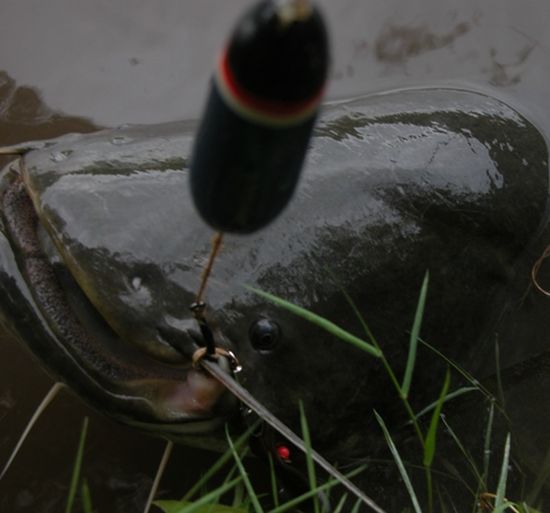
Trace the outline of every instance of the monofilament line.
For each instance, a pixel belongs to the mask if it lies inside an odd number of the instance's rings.
[[[218,254],[221,247],[223,236],[223,232],[217,232],[212,240],[212,245],[208,261],[202,273],[200,286],[196,298],[196,303],[199,304],[202,302],[202,298],[210,275],[216,258]]]

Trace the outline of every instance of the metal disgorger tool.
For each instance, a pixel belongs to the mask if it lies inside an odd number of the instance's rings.
[[[384,513],[386,512],[346,477],[317,452],[311,448],[307,449],[303,440],[272,414],[262,405],[245,389],[234,380],[232,376],[223,370],[217,363],[206,358],[203,358],[200,363],[203,368],[223,384],[239,399],[251,409],[265,422],[291,442],[304,453],[309,452],[314,461],[329,474],[337,479],[341,484],[373,510],[379,513]]]
[[[224,386],[269,425],[303,452],[311,454],[312,459],[375,512],[384,513],[380,507],[318,453],[306,447],[303,440],[272,414],[217,364],[218,355],[227,356],[235,369],[238,363],[232,353],[216,347],[213,334],[207,322],[206,307],[203,296],[215,259],[220,250],[224,232],[251,233],[260,229],[276,218],[289,201],[296,186],[325,86],[329,62],[328,38],[322,16],[310,0],[262,0],[247,11],[237,24],[220,57],[195,142],[191,162],[190,181],[192,198],[201,217],[217,231],[209,258],[201,277],[200,287],[191,309],[199,325],[204,346],[195,353],[193,360]]]

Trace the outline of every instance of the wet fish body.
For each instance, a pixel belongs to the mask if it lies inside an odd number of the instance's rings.
[[[498,335],[507,366],[546,349],[544,334],[531,329],[529,339],[516,344],[525,329],[520,298],[537,293],[529,289],[531,268],[547,242],[548,155],[545,139],[527,119],[502,102],[479,93],[447,89],[425,89],[377,95],[327,106],[317,129],[295,199],[278,219],[257,235],[227,237],[206,293],[210,318],[220,344],[235,352],[243,368],[238,380],[288,425],[298,428],[298,402],[302,400],[313,432],[314,445],[329,457],[341,461],[368,454],[380,434],[372,413],[375,408],[390,425],[401,422],[400,406],[379,361],[251,293],[244,284],[264,290],[310,309],[361,336],[362,327],[342,290],[355,302],[398,374],[404,369],[410,328],[424,272],[430,271],[430,289],[422,331],[423,338],[478,377],[489,374],[494,341]],[[55,373],[95,407],[133,425],[195,442],[234,410],[229,404],[189,415],[188,406],[180,397],[177,382],[189,379],[189,357],[198,344],[189,310],[210,248],[211,231],[197,215],[190,198],[187,166],[194,128],[192,122],[126,127],[83,136],[71,134],[46,143],[43,149],[29,152],[3,172],[3,189],[20,176],[38,217],[38,240],[76,320],[94,342],[95,352],[67,343],[32,288],[4,209],[0,275],[1,319]],[[427,351],[420,351],[410,399],[419,406],[433,401],[446,366]],[[273,346],[265,349],[253,342],[258,325],[272,325]],[[179,331],[187,342],[175,349],[161,335],[163,325]]]

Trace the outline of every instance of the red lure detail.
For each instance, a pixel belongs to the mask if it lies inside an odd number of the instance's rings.
[[[227,56],[227,49],[224,49],[219,62],[219,69],[220,77],[230,93],[237,102],[247,108],[262,114],[274,117],[293,117],[303,112],[312,111],[320,102],[324,92],[324,87],[321,87],[319,91],[313,96],[306,100],[295,102],[288,102],[268,100],[255,96],[244,89],[238,82],[230,66]]]
[[[290,463],[291,462],[290,458],[290,454],[291,454],[290,450],[287,446],[283,445],[279,445],[277,446],[276,447],[276,453],[279,458],[286,463]]]

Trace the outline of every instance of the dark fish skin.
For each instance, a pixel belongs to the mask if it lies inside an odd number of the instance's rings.
[[[422,89],[377,95],[327,106],[316,129],[303,174],[292,203],[277,220],[256,235],[227,237],[215,267],[206,295],[211,323],[244,367],[238,379],[262,403],[293,428],[298,429],[297,403],[302,400],[312,431],[314,446],[329,458],[343,462],[369,455],[380,441],[373,408],[393,427],[403,421],[401,406],[380,362],[248,291],[245,283],[310,309],[362,337],[362,326],[343,294],[345,290],[364,317],[399,377],[403,373],[411,325],[423,276],[429,269],[430,285],[421,336],[479,378],[492,374],[495,337],[499,340],[504,368],[546,349],[546,335],[531,322],[543,315],[544,301],[530,286],[530,270],[550,239],[547,227],[548,155],[546,142],[535,126],[508,105],[482,94],[454,89]],[[52,141],[48,147],[25,154],[23,177],[45,232],[40,236],[47,254],[55,255],[50,238],[67,269],[116,337],[119,349],[143,352],[170,368],[182,365],[181,356],[159,337],[157,327],[166,324],[184,331],[194,326],[188,308],[199,285],[200,274],[209,250],[212,233],[194,210],[188,186],[188,160],[194,126],[191,122],[128,127],[83,136],[69,135]],[[108,386],[124,390],[125,376],[113,376],[101,388],[85,382],[69,348],[45,340],[55,338],[33,303],[6,238],[1,237],[0,265],[2,318],[39,357],[96,407],[116,410],[118,398],[113,398]],[[435,400],[446,366],[428,351],[420,348],[411,391],[411,402],[420,408]],[[250,342],[251,327],[262,318],[277,323],[281,335],[271,351],[257,351]]]

